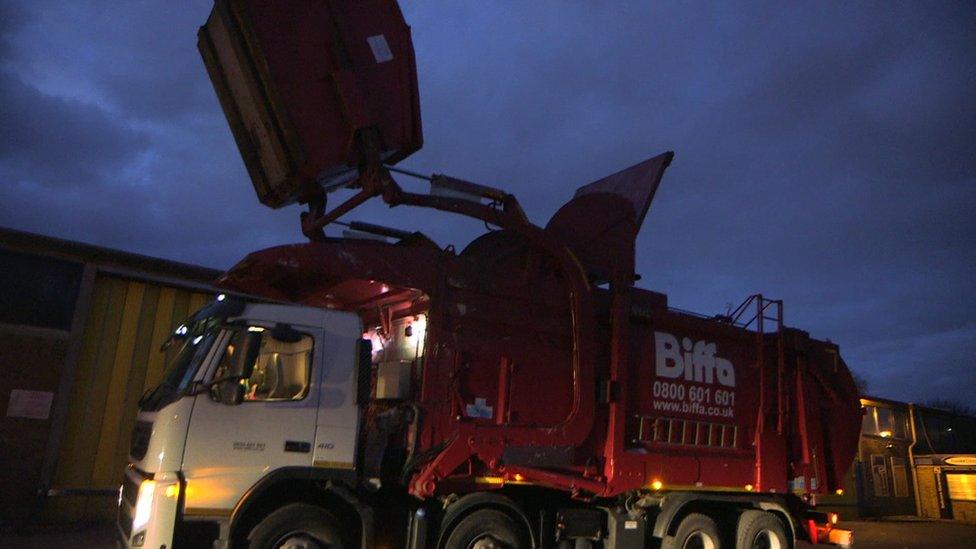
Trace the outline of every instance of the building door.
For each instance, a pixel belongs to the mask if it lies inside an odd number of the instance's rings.
[[[860,442],[860,461],[862,484],[859,499],[862,514],[870,516],[916,515],[916,508],[908,458],[911,442],[907,424],[907,414],[901,408],[878,406],[866,406]]]

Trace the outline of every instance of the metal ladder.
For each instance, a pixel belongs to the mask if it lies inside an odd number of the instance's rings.
[[[747,329],[754,327],[757,353],[756,364],[760,375],[759,409],[754,440],[755,456],[755,490],[764,490],[763,459],[763,443],[781,444],[783,439],[784,423],[786,401],[785,396],[785,372],[783,310],[783,301],[767,299],[760,294],[756,294],[749,297],[741,304],[723,319],[735,326]],[[768,366],[766,342],[769,335],[776,337],[776,391],[775,408],[772,407],[773,401],[768,394],[767,370]],[[772,438],[766,433],[770,416],[775,417],[776,437]],[[775,330],[767,334],[767,322],[775,323]]]
[[[757,427],[760,433],[765,429],[766,416],[772,413],[776,415],[777,434],[782,434],[784,426],[785,389],[784,385],[785,369],[784,344],[783,301],[765,298],[762,294],[755,294],[750,296],[728,315],[728,319],[731,324],[748,330],[754,324],[757,350],[757,365],[763,382],[760,386],[760,409],[762,413]],[[776,339],[776,380],[777,394],[775,410],[770,410],[765,380],[767,371],[766,336],[774,334]],[[767,322],[775,323],[775,331],[766,334]]]

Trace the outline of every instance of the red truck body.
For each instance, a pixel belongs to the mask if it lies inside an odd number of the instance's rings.
[[[393,244],[341,238],[274,248],[251,254],[222,279],[226,288],[299,303],[359,311],[367,325],[426,314],[426,354],[411,373],[412,400],[420,410],[415,454],[428,457],[416,467],[408,489],[423,498],[477,479],[531,483],[565,490],[581,496],[613,496],[642,487],[821,494],[838,488],[856,450],[860,421],[859,402],[853,380],[835,345],[781,325],[782,304],[755,296],[740,310],[742,321],[758,315],[747,330],[731,317],[705,317],[668,308],[666,295],[633,287],[634,214],[626,214],[627,197],[605,193],[580,194],[559,212],[546,230],[527,231],[551,246],[536,245],[516,228],[489,232],[458,253],[441,249],[418,233]],[[593,230],[588,245],[616,258],[617,263],[584,263],[561,227],[568,224]],[[551,247],[576,259],[578,268],[567,272],[549,251]],[[631,229],[598,233],[599,225],[619,227],[623,218]],[[575,276],[583,289],[579,294],[570,280]],[[581,216],[570,224],[566,215]],[[645,186],[656,184],[652,173]],[[663,171],[662,155],[655,164]]]
[[[358,312],[367,330],[363,338],[391,337],[395,329],[423,328],[423,353],[394,373],[399,388],[395,398],[376,398],[391,369],[374,361],[365,382],[373,398],[363,405],[360,474],[368,478],[394,460],[407,493],[419,499],[523,486],[557,490],[571,500],[584,501],[676,492],[729,492],[746,496],[795,494],[808,501],[839,487],[856,451],[861,418],[856,385],[835,345],[784,325],[782,303],[755,295],[730,315],[706,317],[669,308],[666,295],[635,287],[635,239],[673,153],[665,153],[583,187],[543,228],[529,221],[514,196],[503,191],[444,176],[431,176],[431,194],[410,193],[394,181],[392,165],[421,146],[416,74],[409,31],[394,0],[272,2],[268,0],[219,0],[200,36],[200,48],[261,202],[273,207],[294,202],[309,203],[301,225],[311,242],[253,252],[219,281],[225,288],[278,300]],[[326,237],[323,228],[374,196],[393,206],[418,206],[479,219],[493,228],[458,252],[452,247],[442,248],[421,234],[366,226],[395,242]],[[337,188],[353,189],[357,194],[327,212],[326,193]],[[670,517],[655,527],[654,536],[666,536]]]

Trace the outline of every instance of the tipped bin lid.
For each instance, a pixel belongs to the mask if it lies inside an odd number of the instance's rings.
[[[350,172],[369,161],[395,163],[422,147],[416,67],[410,32],[395,0],[217,0],[209,17],[199,33],[199,49],[260,201],[274,208],[306,199],[323,185],[335,187],[350,183]]]

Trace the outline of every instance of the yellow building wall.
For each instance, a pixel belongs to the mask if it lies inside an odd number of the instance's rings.
[[[96,278],[69,405],[69,409],[52,486],[56,489],[118,489],[127,460],[129,440],[141,395],[160,381],[164,367],[164,356],[158,350],[180,322],[212,299],[212,295],[143,281],[101,275]],[[107,519],[114,515],[114,499],[108,505],[104,496],[64,496],[51,499],[47,508],[48,520],[71,521]]]
[[[938,473],[935,467],[918,465],[916,468],[916,482],[918,483],[919,507],[919,516],[926,518],[939,519],[941,515],[938,492]]]

